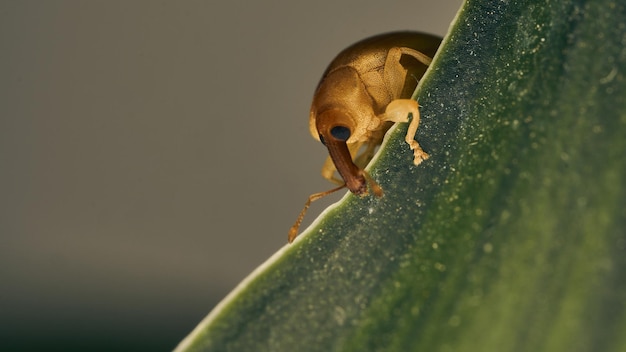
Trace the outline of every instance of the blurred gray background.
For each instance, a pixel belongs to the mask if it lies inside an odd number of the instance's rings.
[[[172,349],[235,285],[285,243],[287,233],[309,194],[332,187],[318,173],[327,153],[308,133],[308,111],[313,91],[328,62],[344,47],[367,36],[394,30],[409,29],[444,35],[462,0],[428,1],[343,1],[318,0],[307,4],[284,0],[257,2],[219,1],[76,1],[0,1],[0,342],[6,351],[127,351]],[[337,197],[312,206],[304,225],[308,224]]]

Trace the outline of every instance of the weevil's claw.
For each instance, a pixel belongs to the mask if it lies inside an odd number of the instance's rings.
[[[422,149],[418,142],[414,140],[413,140],[409,142],[408,142],[410,146],[410,149],[412,149],[414,154],[414,165],[418,165],[422,162],[429,158],[429,155],[425,152]]]

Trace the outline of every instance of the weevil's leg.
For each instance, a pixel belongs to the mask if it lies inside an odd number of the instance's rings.
[[[409,125],[405,140],[414,152],[414,164],[418,165],[424,160],[428,159],[428,154],[423,151],[418,142],[414,139],[419,125],[420,118],[419,107],[417,101],[409,99],[396,99],[387,106],[386,111],[380,119],[397,122],[409,122],[408,115],[411,114],[412,118]],[[395,97],[399,97],[402,91],[406,77],[406,70],[400,63],[401,55],[410,55],[425,65],[429,66],[433,59],[420,52],[410,48],[404,47],[394,47],[389,50],[385,63],[384,74],[385,83]]]
[[[370,162],[374,155],[378,144],[374,143],[365,143],[362,145],[365,145],[365,149],[359,154],[358,154],[354,160],[355,165],[356,165],[361,169],[365,168],[366,165]]]
[[[326,179],[336,184],[344,184],[344,181],[339,178],[337,178],[335,173],[337,170],[331,158],[327,156],[327,158],[323,165],[321,172],[322,176]]]
[[[428,66],[432,63],[432,58],[414,49],[406,47],[394,47],[389,50],[386,60],[385,67],[392,62],[396,62],[399,64],[402,55],[408,55],[413,57],[424,65]]]
[[[425,65],[428,66],[431,64],[432,60],[430,57],[416,50],[406,47],[399,47],[400,50],[402,54],[409,55],[413,57]]]
[[[417,101],[410,99],[398,99],[391,102],[387,107],[384,114],[378,117],[382,120],[397,122],[409,122],[408,115],[412,115],[405,139],[406,142],[410,147],[414,154],[414,164],[418,165],[429,157],[427,153],[423,151],[420,145],[415,139],[415,135],[419,125],[420,118],[419,107]]]
[[[400,64],[401,55],[408,55],[413,57],[420,62],[427,66],[429,66],[432,61],[432,59],[423,53],[407,47],[393,47],[388,52],[385,63],[384,70],[384,78],[385,84],[388,88],[393,93],[395,98],[399,98],[405,83],[407,70]]]

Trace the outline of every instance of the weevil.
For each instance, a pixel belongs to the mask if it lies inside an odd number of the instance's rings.
[[[299,227],[311,202],[346,187],[354,194],[365,197],[370,191],[380,198],[384,191],[368,174],[364,168],[374,155],[388,129],[396,122],[409,124],[405,140],[413,152],[414,164],[418,165],[429,156],[415,139],[420,117],[418,103],[411,98],[419,79],[423,76],[441,42],[440,38],[427,34],[412,32],[394,32],[371,37],[356,43],[339,53],[325,71],[315,91],[309,117],[309,127],[312,135],[328,148],[329,155],[322,169],[322,177],[340,185],[328,191],[312,194],[307,200],[293,227],[289,231],[288,240],[290,244],[297,237]],[[340,179],[335,176],[335,172],[339,173]]]

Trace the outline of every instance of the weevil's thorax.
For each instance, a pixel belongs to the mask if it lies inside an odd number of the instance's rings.
[[[373,102],[356,70],[348,65],[327,73],[318,86],[312,104],[310,116],[310,131],[314,138],[319,139],[319,126],[330,126],[334,121],[339,122],[339,118],[344,126],[350,128],[351,134],[348,144],[367,140],[372,125],[378,125],[378,120],[372,108]]]

